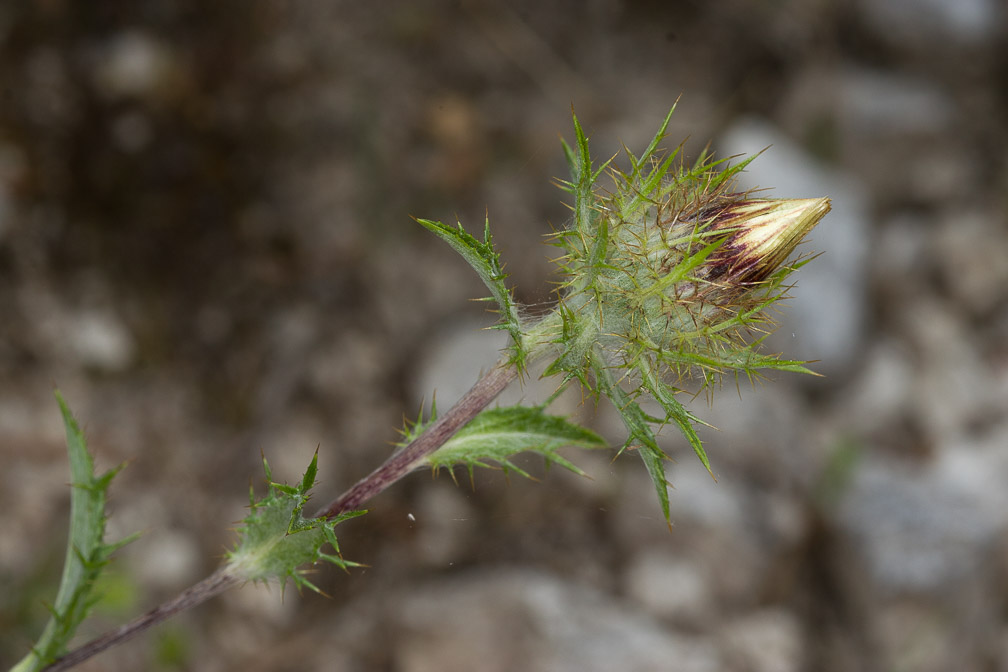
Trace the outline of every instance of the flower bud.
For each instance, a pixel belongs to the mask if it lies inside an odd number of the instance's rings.
[[[729,235],[708,260],[706,266],[706,280],[741,286],[762,281],[780,267],[802,239],[831,209],[829,198],[809,199],[739,199],[720,208],[710,219],[709,230],[715,234],[722,232]]]

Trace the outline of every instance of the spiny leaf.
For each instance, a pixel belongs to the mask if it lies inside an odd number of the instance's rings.
[[[714,477],[708,457],[703,447],[702,442],[693,425],[697,420],[674,396],[675,390],[663,383],[648,361],[640,359],[637,368],[641,376],[643,384],[653,397],[664,408],[666,415],[665,421],[672,421],[679,429],[711,476]]]
[[[594,171],[587,138],[577,117],[572,114],[575,133],[576,152],[561,138],[561,142],[572,176],[572,181],[565,184],[568,191],[574,195],[575,199],[574,209],[576,226],[581,229],[591,226],[594,219],[594,206],[595,200],[594,187],[599,175],[606,169],[612,160],[611,158]]]
[[[499,306],[502,322],[499,328],[507,329],[512,338],[512,361],[520,370],[524,370],[527,357],[524,347],[517,307],[510,290],[505,283],[506,275],[500,262],[499,254],[494,250],[488,218],[485,223],[484,240],[480,241],[467,232],[460,223],[454,228],[432,220],[419,219],[415,220],[446,242],[462,256],[478,274]]]
[[[100,476],[95,475],[93,460],[87,449],[85,437],[62,395],[56,390],[55,395],[60,408],[65,428],[71,476],[71,517],[69,535],[62,576],[55,603],[50,607],[51,617],[38,641],[29,654],[13,668],[19,672],[40,669],[65,653],[68,644],[78,627],[99,599],[93,592],[95,582],[114,551],[136,538],[136,534],[116,543],[108,544],[103,542],[106,522],[105,507],[108,487],[121,465]]]
[[[771,370],[818,375],[807,367],[808,361],[782,359],[776,354],[765,354],[754,350],[765,340],[761,338],[756,340],[740,352],[733,350],[727,350],[723,353],[712,350],[701,352],[691,352],[683,349],[674,351],[663,351],[659,356],[660,361],[674,368],[684,365],[698,367],[713,373],[719,377],[726,371],[744,372],[748,378],[754,378],[764,370]]]
[[[487,467],[495,465],[529,478],[528,473],[513,464],[510,459],[521,452],[530,452],[542,455],[548,464],[556,464],[583,476],[582,470],[556,452],[562,447],[571,446],[585,449],[604,448],[607,443],[592,431],[572,423],[563,418],[546,414],[542,407],[511,406],[483,411],[425,460],[432,469],[451,468],[457,465],[466,466],[471,478],[475,467]]]
[[[647,147],[639,158],[635,157],[629,152],[627,152],[633,167],[633,172],[636,176],[640,174],[640,166],[651,159],[655,155],[659,148],[661,141],[666,137],[666,133],[673,114],[677,106],[678,100],[671,108]]]
[[[358,565],[341,557],[334,530],[335,526],[347,519],[363,515],[367,511],[351,511],[329,519],[319,518],[305,519],[302,514],[304,504],[308,501],[317,473],[318,450],[315,454],[299,484],[294,486],[272,482],[270,470],[264,457],[264,470],[269,477],[267,492],[263,498],[252,503],[251,511],[238,529],[239,540],[235,548],[228,553],[228,570],[236,575],[255,582],[277,579],[283,586],[290,578],[298,589],[306,587],[318,593],[318,588],[304,577],[303,565],[325,561],[345,569]],[[321,549],[327,544],[334,548],[335,554],[324,553]]]
[[[664,463],[667,457],[658,445],[650,423],[656,420],[647,414],[613,378],[610,369],[598,358],[593,358],[592,366],[596,383],[602,394],[609,398],[620,414],[628,433],[628,437],[624,447],[636,446],[639,454],[651,479],[665,518],[669,521],[670,514],[668,492],[668,483],[665,476]]]
[[[406,446],[425,432],[436,420],[438,416],[437,414],[436,397],[432,399],[430,413],[428,417],[424,420],[424,411],[422,403],[415,421],[404,416],[403,428],[399,432],[402,438],[395,444],[401,448]]]
[[[623,176],[623,182],[628,185],[634,185],[635,196],[627,200],[621,216],[627,218],[640,207],[643,201],[651,200],[655,191],[659,189],[668,172],[679,152],[678,148],[658,164],[656,157],[661,141],[666,137],[666,132],[676,107],[674,104],[648,146],[638,159],[628,148],[626,153],[631,163],[631,170],[629,174]],[[645,178],[642,168],[654,159],[657,164]]]

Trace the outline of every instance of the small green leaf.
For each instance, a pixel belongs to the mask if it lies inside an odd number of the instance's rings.
[[[467,467],[471,479],[475,467],[497,466],[529,478],[528,473],[513,464],[510,459],[518,453],[530,452],[542,455],[548,464],[556,464],[581,475],[585,473],[557,452],[561,447],[570,446],[585,449],[606,448],[606,442],[592,431],[559,417],[546,414],[541,407],[513,406],[484,410],[460,430],[425,461],[435,470],[460,465]]]
[[[272,482],[271,472],[264,457],[264,470],[269,479],[267,493],[263,498],[252,503],[252,511],[243,521],[238,530],[239,540],[234,550],[228,553],[228,571],[253,582],[277,580],[284,586],[290,578],[299,589],[305,587],[319,593],[319,588],[306,579],[302,565],[324,561],[346,569],[358,564],[341,558],[334,530],[336,525],[348,519],[362,515],[366,511],[351,511],[329,519],[319,518],[305,519],[302,514],[303,508],[308,499],[317,474],[318,450],[312,460],[299,484],[294,486]],[[324,553],[321,549],[328,544],[334,549],[335,554]]]
[[[609,398],[620,414],[629,435],[623,449],[635,446],[651,478],[665,518],[669,519],[670,514],[668,492],[668,484],[664,470],[664,462],[668,458],[658,445],[650,423],[659,420],[648,415],[613,378],[611,372],[598,357],[592,359],[592,367],[596,384],[602,394]]]
[[[648,146],[640,157],[636,157],[629,149],[624,148],[631,165],[631,170],[624,180],[625,184],[634,184],[638,186],[627,200],[621,215],[624,219],[628,218],[646,203],[652,201],[666,177],[679,152],[679,147],[659,163],[657,156],[661,141],[666,137],[667,129],[677,104],[672,107]],[[648,176],[643,174],[643,168],[649,165],[654,165]]]
[[[673,397],[677,390],[663,383],[653,370],[648,362],[644,360],[639,360],[638,370],[642,378],[643,385],[662,406],[666,413],[665,423],[672,420],[689,443],[709,474],[714,477],[710,462],[700,439],[693,425],[698,419]]]
[[[519,370],[524,370],[527,355],[525,351],[517,307],[510,290],[505,283],[506,275],[500,262],[499,254],[494,250],[488,218],[485,223],[484,240],[481,242],[470,234],[458,223],[457,228],[449,227],[439,222],[423,219],[415,220],[446,242],[462,256],[478,274],[491,293],[492,298],[497,302],[501,315],[502,323],[499,327],[508,331],[512,339],[512,360]]]
[[[50,608],[52,616],[32,651],[13,668],[19,672],[41,669],[66,652],[67,645],[82,622],[98,600],[94,593],[94,585],[113,552],[134,539],[136,534],[110,545],[103,541],[106,521],[105,507],[108,487],[122,465],[111,470],[100,476],[95,476],[93,460],[87,449],[85,437],[61,394],[57,390],[55,394],[64,422],[71,476],[71,517],[69,535],[62,577],[55,602]]]

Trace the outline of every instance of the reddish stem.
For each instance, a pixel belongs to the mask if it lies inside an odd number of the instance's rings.
[[[379,467],[317,513],[316,517],[331,517],[356,509],[363,503],[383,491],[414,469],[429,455],[435,451],[499,395],[517,375],[517,368],[502,360],[482,377],[453,407],[406,447],[394,454]],[[156,624],[180,612],[200,604],[243,582],[242,578],[229,574],[222,568],[178,595],[134,620],[81,646],[44,668],[45,672],[55,672],[68,669],[109,648],[127,640]]]
[[[55,672],[68,669],[109,648],[125,641],[154,625],[180,612],[200,604],[242,582],[242,578],[226,573],[222,568],[173,598],[149,611],[140,617],[87,643],[65,655],[44,668],[44,672]]]
[[[471,420],[505,389],[517,375],[516,367],[502,361],[487,373],[446,413],[438,418],[435,423],[404,448],[390,457],[387,461],[332,502],[318,511],[314,516],[330,518],[355,509],[390,486],[414,469],[428,456],[439,448],[463,426]]]

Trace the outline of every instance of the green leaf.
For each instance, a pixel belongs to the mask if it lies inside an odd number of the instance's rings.
[[[106,515],[105,510],[107,491],[112,479],[122,466],[117,467],[100,476],[95,476],[93,460],[87,449],[85,437],[61,394],[56,390],[55,395],[61,411],[65,428],[71,479],[71,515],[69,535],[62,577],[55,602],[50,609],[52,615],[37,643],[29,654],[12,669],[18,671],[39,670],[65,653],[69,642],[82,622],[98,600],[94,593],[94,584],[114,551],[134,539],[136,534],[114,544],[104,544]]]
[[[460,465],[467,467],[471,479],[475,468],[496,466],[529,478],[529,474],[510,461],[517,453],[530,452],[542,455],[548,464],[556,464],[580,475],[585,473],[557,452],[566,445],[587,449],[607,447],[605,441],[592,431],[559,417],[546,414],[542,407],[512,406],[485,410],[461,429],[440,448],[426,459],[426,463],[435,470]]]
[[[689,443],[709,474],[714,477],[708,457],[703,447],[702,442],[693,425],[698,419],[673,397],[677,390],[663,383],[651,367],[649,363],[644,360],[639,360],[638,370],[641,375],[643,385],[663,408],[666,414],[665,422],[672,421]]]
[[[598,358],[593,358],[592,366],[596,383],[601,393],[608,397],[620,414],[629,435],[623,449],[635,446],[651,478],[664,515],[668,522],[670,516],[668,492],[668,484],[664,470],[664,461],[669,458],[659,447],[650,423],[660,420],[645,413],[626,391],[621,388],[618,381],[614,380],[610,369]]]
[[[263,457],[263,466],[268,479],[268,490],[263,498],[252,503],[252,510],[238,529],[239,539],[234,550],[228,553],[227,571],[252,582],[265,582],[275,578],[285,587],[287,579],[291,579],[299,590],[304,587],[320,592],[305,576],[303,565],[325,561],[345,569],[359,565],[342,558],[334,531],[336,525],[350,518],[362,515],[367,511],[351,511],[329,519],[319,518],[305,519],[302,514],[303,508],[308,499],[317,473],[317,450],[300,483],[294,486],[272,482],[268,462]],[[325,545],[331,546],[336,554],[326,553],[322,550]]]
[[[506,329],[512,337],[512,361],[520,370],[524,370],[527,356],[525,352],[517,306],[510,290],[505,283],[506,275],[500,262],[499,254],[494,250],[488,218],[485,223],[484,240],[480,241],[467,232],[460,223],[454,228],[435,221],[423,219],[415,220],[446,242],[462,256],[478,274],[499,306],[502,322],[497,328]]]

